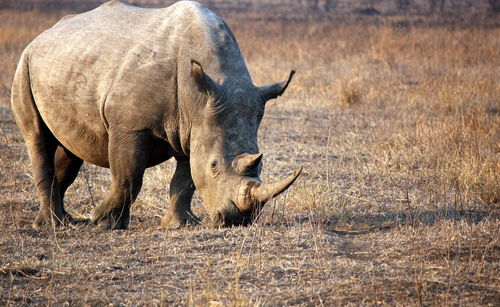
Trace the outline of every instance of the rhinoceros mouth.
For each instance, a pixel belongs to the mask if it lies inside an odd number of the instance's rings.
[[[230,204],[230,209],[224,210],[217,212],[213,218],[213,221],[216,226],[224,227],[247,226],[251,224],[255,218],[255,214],[252,212],[243,212],[239,210],[235,203],[231,201]]]

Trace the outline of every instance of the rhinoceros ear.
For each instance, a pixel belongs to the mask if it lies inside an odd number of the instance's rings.
[[[220,90],[220,85],[207,75],[203,70],[199,62],[195,61],[196,60],[191,60],[191,74],[199,90],[205,93],[214,97],[217,97]]]
[[[288,86],[292,79],[294,74],[295,74],[295,70],[292,70],[289,75],[288,79],[280,82],[276,82],[271,84],[259,87],[258,86],[258,90],[262,98],[264,103],[271,99],[274,99],[282,95]]]

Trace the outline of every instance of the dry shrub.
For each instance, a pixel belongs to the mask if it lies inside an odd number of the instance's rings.
[[[340,100],[343,105],[350,107],[355,106],[360,104],[362,99],[362,95],[360,90],[353,82],[349,82],[343,81],[340,85]]]
[[[450,184],[455,184],[457,191],[462,191],[467,199],[472,199],[476,196],[488,204],[500,203],[500,162],[498,158],[500,151],[498,140],[500,121],[478,110],[472,109],[463,114],[456,115],[442,123],[442,128],[429,137],[435,139],[431,142],[435,144],[429,153],[438,157],[438,166],[443,174],[443,179]]]

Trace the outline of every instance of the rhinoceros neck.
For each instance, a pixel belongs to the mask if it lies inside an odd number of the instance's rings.
[[[253,89],[253,84],[235,37],[223,20],[205,7],[195,2],[183,1],[177,3],[169,8],[172,12],[171,20],[175,25],[175,30],[171,31],[178,37],[176,46],[178,98],[177,102],[179,107],[180,124],[189,129],[196,120],[206,103],[206,96],[199,93],[191,74],[191,60],[195,60],[201,64],[205,73],[217,82],[223,85],[228,92],[249,90]],[[189,152],[190,138],[180,138],[184,152]],[[185,135],[190,135],[190,131],[184,131]]]
[[[176,19],[176,33],[181,34],[179,40],[180,44],[179,57],[179,63],[193,59],[201,63],[205,72],[218,82],[223,83],[230,88],[236,87],[243,88],[252,86],[252,81],[236,40],[232,32],[222,19],[202,5],[195,2],[187,1],[182,1],[170,7],[174,13],[174,19]]]

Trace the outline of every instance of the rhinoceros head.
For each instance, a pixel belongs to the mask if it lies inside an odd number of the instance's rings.
[[[192,61],[192,70],[191,75],[206,101],[196,121],[192,122],[190,156],[191,172],[194,183],[204,202],[206,210],[214,223],[221,226],[246,225],[253,221],[266,201],[276,196],[287,189],[299,176],[301,169],[286,179],[272,184],[262,183],[259,178],[262,168],[262,155],[259,151],[257,143],[257,133],[259,125],[264,113],[264,106],[267,100],[278,97],[284,92],[292,78],[294,71],[290,74],[288,80],[261,87],[252,86],[245,89],[229,89],[223,84],[219,84],[207,75],[196,61]]]

